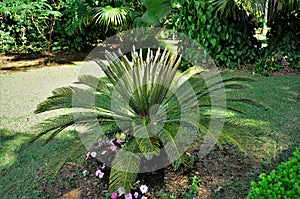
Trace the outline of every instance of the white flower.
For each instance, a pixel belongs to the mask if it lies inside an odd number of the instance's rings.
[[[120,187],[118,188],[119,196],[120,196],[124,194],[125,194],[125,190],[124,187]]]
[[[145,185],[141,185],[140,190],[142,193],[146,193],[148,191],[148,187]]]
[[[95,158],[97,155],[98,154],[94,151],[90,153],[90,156],[93,158]]]
[[[117,146],[114,145],[110,147],[111,151],[116,151],[117,150]]]

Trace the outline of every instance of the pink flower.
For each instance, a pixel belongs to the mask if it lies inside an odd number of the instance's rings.
[[[113,151],[116,151],[117,150],[117,146],[114,145],[109,148]]]
[[[148,187],[145,185],[141,185],[140,190],[142,193],[146,193],[148,191]]]
[[[116,141],[118,144],[121,144],[123,141],[119,139]]]
[[[111,199],[117,199],[118,195],[117,197],[117,193],[114,192],[113,194],[112,192]]]
[[[148,197],[144,196],[142,196],[141,199],[148,199]]]
[[[95,174],[96,174],[96,176],[100,177],[98,178],[103,178],[104,174],[101,170],[97,170]]]
[[[111,145],[114,145],[113,141],[115,141],[113,139],[109,141],[110,146]]]
[[[118,188],[119,196],[120,196],[124,194],[125,194],[125,190],[124,187],[120,187]]]
[[[186,155],[190,157],[191,157],[191,154],[188,152],[186,152]]]
[[[132,199],[132,194],[130,193],[126,195],[125,198],[126,199]]]
[[[139,196],[138,192],[135,192],[134,195],[135,198],[138,198],[138,194]]]
[[[88,159],[91,153],[89,150],[86,155],[86,161]]]
[[[137,186],[140,182],[140,180],[137,180],[135,183]]]
[[[90,153],[91,157],[94,158],[97,156],[97,153],[94,151]]]

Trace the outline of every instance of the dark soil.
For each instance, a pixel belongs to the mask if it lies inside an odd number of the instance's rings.
[[[192,177],[197,175],[202,183],[198,189],[198,194],[197,198],[210,198],[214,195],[223,198],[232,198],[237,195],[246,197],[250,187],[250,178],[254,171],[261,166],[260,162],[243,154],[235,147],[231,145],[225,145],[222,151],[217,148],[200,161],[195,161],[192,168],[186,168],[182,167],[175,171],[170,166],[152,173],[141,174],[137,177],[149,187],[149,198],[155,199],[164,198],[170,198],[170,195],[175,194],[178,198],[182,198],[182,194],[190,189]],[[53,198],[92,198],[99,199],[104,198],[108,190],[108,178],[100,179],[95,176],[95,165],[90,163],[83,165],[67,162],[60,173],[52,182],[48,182],[45,187],[45,191],[51,194]],[[85,170],[89,171],[89,174],[85,176],[81,173]],[[242,190],[235,185],[242,187]],[[108,172],[105,176],[109,176]]]

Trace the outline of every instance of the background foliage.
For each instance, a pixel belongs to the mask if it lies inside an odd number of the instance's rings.
[[[142,0],[138,1],[110,0],[99,1],[93,0],[71,0],[67,1],[53,0],[32,1],[26,0],[7,0],[0,3],[0,53],[55,51],[71,52],[80,51],[87,51],[107,38],[119,32],[136,27],[155,26],[164,27],[181,32],[198,41],[216,62],[218,66],[235,67],[252,64],[256,72],[265,74],[278,70],[283,66],[299,68],[300,64],[300,32],[299,28],[300,20],[300,0],[270,0],[266,1],[262,0],[233,1],[229,0],[166,0],[162,1],[156,0]],[[261,49],[261,42],[254,36],[256,31],[266,23],[269,29],[266,41],[268,46]],[[192,52],[190,56],[196,56]]]
[[[299,27],[300,21],[300,1],[290,1],[292,2],[283,4],[281,8],[277,8],[277,9],[268,22],[268,27],[270,27],[270,30],[267,35],[268,45],[266,52],[266,54],[279,54],[283,55],[285,59],[289,62],[290,66],[294,68],[300,68],[300,25]]]
[[[179,0],[177,4],[178,9],[175,15],[174,25],[177,31],[187,34],[190,37],[197,40],[205,50],[207,50],[212,57],[216,61],[219,66],[224,66],[232,67],[252,63],[257,57],[260,44],[254,36],[256,26],[253,20],[253,16],[249,15],[245,10],[239,8],[239,6],[234,4],[234,8],[225,13],[221,13],[221,15],[216,14],[217,10],[213,2],[203,1],[205,0],[193,1]]]

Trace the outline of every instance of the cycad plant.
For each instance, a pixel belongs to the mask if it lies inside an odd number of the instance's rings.
[[[209,127],[210,112],[213,105],[216,111],[224,111],[226,103],[213,104],[211,98],[223,100],[218,94],[223,95],[225,90],[245,88],[242,82],[247,81],[247,78],[237,77],[228,77],[222,81],[212,74],[209,79],[203,80],[205,69],[194,67],[182,72],[177,71],[182,58],[165,50],[162,53],[159,49],[155,51],[148,49],[147,55],[143,57],[142,50],[138,51],[132,50],[131,61],[120,52],[116,53],[106,53],[107,64],[99,60],[95,60],[107,76],[99,78],[89,75],[80,76],[77,83],[71,86],[55,89],[53,95],[37,106],[36,113],[59,109],[71,109],[72,113],[62,114],[46,120],[35,127],[38,133],[36,139],[47,133],[51,133],[47,141],[52,139],[69,126],[79,127],[83,144],[90,150],[95,146],[99,146],[108,141],[114,146],[113,151],[109,157],[107,148],[102,148],[99,158],[111,167],[110,176],[110,191],[114,192],[120,187],[124,187],[126,192],[129,192],[136,179],[137,173],[151,171],[166,166],[171,162],[176,169],[182,164],[189,164],[190,157],[185,152],[193,142],[195,138],[208,134],[215,135]],[[75,154],[83,148],[82,144],[74,143],[69,154]],[[243,102],[260,105],[250,100],[240,99],[229,99],[233,102]],[[223,119],[221,114],[216,114],[214,119],[219,121]],[[227,106],[227,109],[238,112],[234,107]]]

